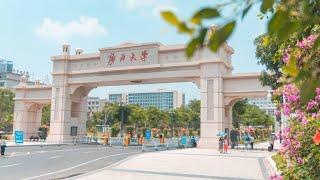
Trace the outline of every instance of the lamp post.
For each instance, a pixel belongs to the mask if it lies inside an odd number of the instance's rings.
[[[124,113],[123,106],[124,108],[123,104],[124,104],[121,98],[119,101],[119,105],[121,109],[121,123],[120,127],[121,137],[124,137],[124,126],[123,128],[124,124]]]
[[[281,110],[281,115],[279,123],[280,128],[279,132],[280,136],[279,138],[281,144],[282,142],[282,133],[283,125],[285,128],[286,124],[286,118],[283,112]],[[275,91],[271,90],[269,92],[268,90],[267,98],[271,100],[272,96],[272,93]],[[287,103],[286,102],[286,98],[285,100],[284,96],[282,96],[283,104]],[[278,121],[278,118],[277,119]]]

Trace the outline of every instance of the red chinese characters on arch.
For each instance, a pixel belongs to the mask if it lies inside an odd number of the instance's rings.
[[[126,58],[125,54],[121,54],[120,61],[120,62],[125,61],[125,56]]]
[[[141,61],[145,61],[148,57],[148,53],[147,50],[144,50],[141,52],[141,56],[140,57]]]
[[[117,60],[121,63],[124,63],[127,59],[127,57],[130,62],[137,62],[139,59],[141,62],[145,62],[148,59],[149,55],[148,51],[146,50],[142,50],[140,53],[140,57],[139,54],[137,56],[135,52],[131,52],[130,55],[125,55],[127,54],[122,53],[117,56],[115,53],[111,52],[108,56],[108,66],[112,66]]]
[[[131,61],[136,61],[137,60],[135,56],[135,53],[131,53],[130,60]]]
[[[115,63],[115,58],[117,57],[113,54],[115,53],[110,53],[110,55],[108,57],[108,65],[110,66]]]

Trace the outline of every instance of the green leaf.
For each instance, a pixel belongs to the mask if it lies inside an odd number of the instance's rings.
[[[271,9],[275,1],[276,0],[263,0],[262,4],[261,5],[260,10],[262,13],[266,13],[269,9]]]
[[[203,28],[199,30],[201,31],[200,32],[198,37],[200,46],[202,46],[204,44],[205,38],[207,34],[208,29],[207,28]]]
[[[213,8],[204,8],[200,10],[194,14],[191,20],[192,23],[197,24],[201,24],[202,19],[211,19],[217,17],[221,16],[220,15],[219,11],[217,9]]]
[[[290,21],[286,22],[281,28],[280,27],[277,33],[277,37],[280,38],[277,40],[283,41],[287,40],[293,33],[298,31],[300,28],[301,27],[299,22],[297,21]]]
[[[318,37],[316,41],[315,41],[313,46],[313,50],[317,50],[317,48],[320,48],[320,37]]]
[[[298,73],[298,69],[296,64],[296,60],[295,58],[291,56],[291,57],[287,65],[284,65],[282,68],[283,73],[290,76],[295,78],[296,77]]]
[[[186,50],[186,54],[188,58],[192,57],[196,49],[197,49],[203,45],[204,43],[208,28],[207,30],[207,28],[204,28],[200,29],[199,35],[191,40],[187,45]]]
[[[250,4],[243,10],[241,18],[243,19],[251,8],[253,4],[252,3]]]
[[[284,26],[287,22],[289,18],[288,17],[288,12],[279,10],[279,11],[276,12],[272,17],[268,24],[268,32],[271,36],[272,35],[278,32],[278,29],[284,27]]]
[[[315,77],[309,77],[309,78],[302,82],[300,89],[300,98],[302,105],[306,104],[309,100],[313,98],[315,94],[315,89],[320,86],[320,81]]]
[[[170,11],[162,11],[161,14],[162,18],[168,22],[169,23],[175,26],[179,25],[180,23],[180,22],[174,13]]]
[[[200,42],[199,44],[199,38],[194,38],[189,42],[188,43],[186,49],[186,54],[188,58],[192,57],[195,51],[199,46]]]
[[[228,23],[221,28],[217,30],[216,31],[216,32],[210,37],[208,46],[212,51],[216,52],[221,45],[229,38],[234,30],[236,23],[235,21],[232,21]]]
[[[188,27],[186,23],[185,22],[181,22],[180,24],[179,22],[178,28],[177,26],[178,30],[179,33],[184,33],[193,34],[194,30],[194,29]]]

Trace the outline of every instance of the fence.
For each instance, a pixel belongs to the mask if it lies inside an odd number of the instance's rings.
[[[142,150],[143,151],[145,152],[150,151],[157,151],[173,149],[189,148],[193,147],[192,140],[190,137],[186,137],[186,138],[183,143],[182,138],[176,137],[178,138],[166,138],[164,143],[160,143],[160,139],[158,138],[153,138],[150,140],[146,140],[146,138],[141,146]],[[103,139],[95,137],[89,137],[85,136],[81,140],[80,142],[79,138],[74,139],[74,143],[91,144],[103,144]],[[122,137],[110,137],[109,141],[109,145],[112,146],[123,146],[123,142],[124,142]],[[132,138],[131,137],[129,146],[139,146],[137,138]],[[194,138],[195,142],[197,142],[198,138]]]

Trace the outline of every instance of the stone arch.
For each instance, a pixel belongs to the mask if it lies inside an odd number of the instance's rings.
[[[26,138],[27,138],[32,135],[35,136],[37,136],[38,129],[40,128],[41,124],[42,110],[44,105],[43,104],[35,103],[30,103],[29,107],[28,108],[28,118],[29,122],[27,128],[26,134]]]

